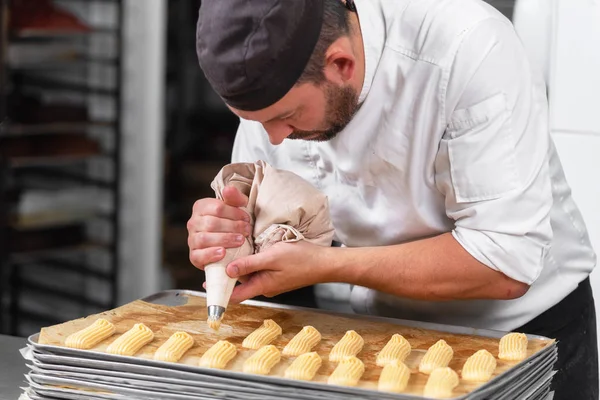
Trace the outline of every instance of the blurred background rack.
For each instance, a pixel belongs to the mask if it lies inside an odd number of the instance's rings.
[[[47,325],[115,307],[118,299],[119,256],[121,117],[123,3],[116,0],[65,1],[35,0],[2,0],[3,18],[0,18],[3,34],[0,62],[2,85],[2,124],[0,128],[0,146],[2,234],[0,256],[2,279],[1,331],[15,335],[25,335]],[[102,24],[82,18],[103,13]]]

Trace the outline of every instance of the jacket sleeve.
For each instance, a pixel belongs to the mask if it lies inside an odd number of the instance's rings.
[[[507,20],[491,19],[480,22],[464,35],[452,62],[447,69],[447,85],[443,88],[447,129],[441,139],[436,160],[436,186],[445,195],[446,214],[455,222],[454,237],[472,256],[487,266],[521,282],[532,284],[541,273],[552,237],[550,213],[553,202],[548,162],[550,140],[547,121],[548,116],[545,86],[539,73],[531,68],[524,50],[514,30]]]

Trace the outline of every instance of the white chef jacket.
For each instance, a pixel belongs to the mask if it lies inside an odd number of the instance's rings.
[[[365,81],[358,101],[362,104],[352,121],[335,139],[327,142],[288,140],[277,146],[271,145],[261,123],[241,120],[233,152],[233,162],[252,162],[261,159],[302,176],[328,196],[337,241],[350,247],[392,245],[449,232],[479,262],[512,278],[531,285],[527,294],[520,299],[431,302],[405,299],[354,285],[350,300],[356,312],[472,327],[510,330],[524,324],[562,300],[593,270],[596,260],[580,213],[573,200],[548,129],[548,110],[544,83],[539,73],[533,70],[510,21],[489,5],[479,0],[356,0],[366,59]]]

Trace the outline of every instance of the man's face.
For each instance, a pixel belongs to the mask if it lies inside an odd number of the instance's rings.
[[[329,81],[326,81],[319,85],[309,83],[296,86],[289,91],[281,100],[266,109],[250,112],[233,109],[231,110],[242,118],[261,122],[268,134],[271,143],[275,145],[281,144],[285,139],[318,141],[325,141],[333,139],[350,122],[358,107],[358,95],[355,89],[348,85],[338,85]]]

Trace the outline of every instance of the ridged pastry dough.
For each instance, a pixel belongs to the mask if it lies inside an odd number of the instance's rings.
[[[212,368],[219,369],[224,369],[231,360],[236,356],[237,352],[236,346],[229,342],[224,340],[220,340],[208,349],[201,358],[199,364],[202,367]]]
[[[258,349],[264,346],[269,344],[277,337],[282,334],[282,329],[277,323],[270,319],[266,319],[268,320],[264,320],[263,325],[254,331],[243,340],[242,346],[245,348],[254,349]]]
[[[379,366],[384,366],[395,360],[398,360],[404,362],[406,358],[407,358],[411,351],[411,345],[403,336],[398,334],[394,334],[377,356],[376,363]]]
[[[430,347],[422,359],[419,366],[419,370],[421,373],[430,374],[434,369],[443,367],[447,367],[451,360],[453,356],[453,350],[444,340],[440,340]]]
[[[134,325],[131,329],[126,332],[119,337],[107,347],[106,352],[109,353],[118,355],[133,356],[145,345],[152,341],[154,337],[154,333],[146,326],[142,322]]]
[[[155,360],[170,362],[178,362],[181,358],[194,344],[194,340],[191,335],[185,332],[177,332],[169,336],[171,337],[158,348],[154,355]]]
[[[491,377],[497,365],[496,360],[492,354],[486,350],[479,350],[468,358],[463,367],[461,374],[463,379],[467,381],[482,382],[487,382]]]
[[[87,327],[68,336],[65,341],[65,346],[78,349],[89,349],[95,346],[102,341],[113,335],[116,329],[113,324],[105,319],[97,319],[94,323]]]
[[[378,384],[378,389],[381,391],[387,391],[389,392],[400,393],[405,390],[410,378],[410,370],[403,362],[396,358],[385,365],[381,373]]]
[[[352,356],[356,356],[362,349],[364,342],[363,338],[357,333],[353,330],[348,330],[345,334],[334,346],[331,351],[329,355],[329,361],[336,362],[340,361],[346,357]]]
[[[322,364],[322,360],[316,351],[302,354],[296,358],[286,370],[284,376],[289,379],[302,380],[308,381],[312,380]]]
[[[208,318],[210,319],[207,319],[207,323],[210,328],[215,331],[218,331],[221,325],[222,321],[221,319],[217,320],[213,319]]]
[[[341,360],[328,379],[328,384],[347,386],[355,386],[357,385],[365,370],[363,362],[359,359],[353,356],[348,356]]]
[[[453,396],[452,391],[459,385],[459,378],[456,372],[447,366],[442,368],[437,368],[432,371],[429,377],[424,390],[424,396],[434,398],[448,398]]]
[[[305,326],[299,333],[295,335],[292,339],[285,347],[282,352],[284,355],[295,356],[303,354],[311,351],[311,349],[319,343],[321,339],[321,335],[318,330],[311,326]]]
[[[513,361],[521,361],[527,357],[527,352],[528,340],[526,335],[522,333],[510,333],[501,338],[499,345],[499,354],[498,358],[502,360]]]
[[[243,371],[247,373],[251,373],[263,375],[268,375],[270,371],[281,359],[280,351],[274,345],[269,345],[262,347],[243,363]]]

